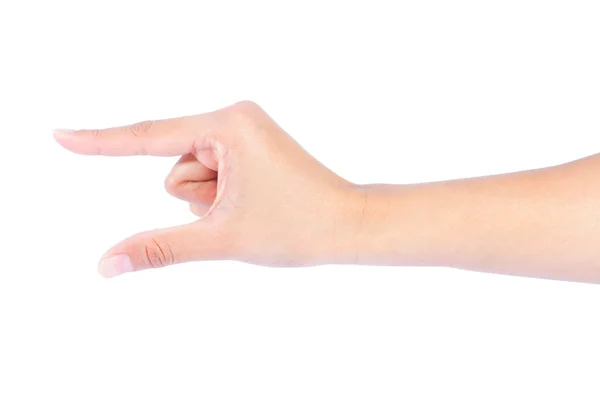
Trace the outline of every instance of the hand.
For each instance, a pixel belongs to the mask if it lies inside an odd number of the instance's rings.
[[[102,258],[99,269],[102,276],[111,277],[122,273],[192,261],[229,259],[270,266],[304,266],[335,262],[345,259],[354,247],[352,236],[359,224],[362,197],[352,184],[339,177],[310,156],[259,107],[251,102],[241,102],[215,112],[166,120],[141,122],[130,126],[97,130],[55,131],[55,138],[65,148],[80,154],[114,156],[148,155],[159,156],[182,156],[166,179],[165,188],[172,195],[189,202],[191,211],[201,218],[190,224],[142,233],[129,237],[109,250]]]

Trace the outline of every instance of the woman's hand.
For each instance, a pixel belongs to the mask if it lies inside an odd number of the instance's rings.
[[[129,126],[97,130],[55,131],[56,140],[67,149],[80,154],[114,156],[148,155],[159,156],[182,156],[165,181],[165,188],[171,194],[189,203],[191,211],[201,218],[191,224],[136,234],[117,244],[103,256],[99,267],[102,275],[110,277],[127,272],[191,261],[229,259],[270,266],[305,266],[346,260],[354,247],[353,237],[360,223],[363,197],[355,187],[329,170],[308,154],[259,107],[251,102],[241,102],[215,112],[166,120],[143,122]]]
[[[383,265],[445,266],[508,274],[600,283],[600,251],[596,242],[600,234],[598,172],[600,168],[600,155],[553,167],[508,174],[450,181],[405,185],[353,185],[328,170],[308,154],[254,103],[243,102],[211,113],[168,120],[140,123],[128,127],[56,133],[56,138],[65,147],[80,154],[183,156],[166,180],[166,189],[173,195],[187,201],[200,220],[187,225],[139,234],[127,239],[108,251],[101,262],[100,271],[104,276],[195,260],[230,259],[271,266],[299,266],[332,263]]]

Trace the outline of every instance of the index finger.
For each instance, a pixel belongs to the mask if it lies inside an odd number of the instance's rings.
[[[208,114],[151,121],[146,121],[126,126],[103,129],[65,130],[54,130],[55,139],[64,147],[76,153],[88,155],[124,156],[139,155],[170,156],[182,155],[192,152],[196,141],[208,132],[211,128]]]

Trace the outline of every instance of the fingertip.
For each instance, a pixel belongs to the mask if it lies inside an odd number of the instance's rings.
[[[189,205],[189,209],[191,213],[200,218],[203,218],[208,211],[210,207],[206,206],[200,206],[196,204],[190,203]]]
[[[101,260],[98,266],[98,273],[105,278],[110,278],[126,273],[135,271],[130,258],[126,254],[121,254],[104,258]]]
[[[67,138],[71,136],[76,131],[71,129],[55,129],[53,132],[54,138],[57,140],[59,140]]]
[[[82,130],[60,129],[55,129],[53,133],[55,140],[64,148],[74,153],[84,155],[97,155],[102,153],[98,145],[90,140],[93,136],[91,133],[96,131]]]
[[[68,129],[54,129],[53,132],[53,136],[56,142],[62,147],[72,152],[76,152],[73,145],[73,138],[75,137],[74,133],[78,131],[74,130]]]

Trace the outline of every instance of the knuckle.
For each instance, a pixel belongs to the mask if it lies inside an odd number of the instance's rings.
[[[189,204],[189,209],[191,213],[199,217],[203,217],[206,213],[208,211],[208,207],[202,207],[192,203]]]
[[[164,183],[164,187],[167,192],[172,195],[174,195],[177,191],[177,189],[179,185],[179,183],[176,178],[170,175],[165,179]]]
[[[159,268],[170,265],[175,263],[174,255],[171,248],[169,244],[161,244],[154,238],[150,238],[150,240],[145,244],[143,249],[142,256],[149,267]]]
[[[234,115],[239,118],[242,118],[246,120],[255,120],[263,112],[260,106],[254,102],[249,100],[245,100],[236,103],[231,106],[231,110]]]
[[[129,127],[129,131],[132,135],[136,137],[145,135],[149,133],[153,126],[154,122],[150,120],[146,121],[139,122],[134,124]]]
[[[250,110],[260,110],[260,106],[255,102],[250,100],[243,100],[235,103],[234,106],[237,107],[241,109]]]
[[[264,130],[269,126],[269,119],[267,115],[259,105],[251,101],[245,100],[236,103],[229,107],[228,113],[226,114],[227,120],[227,125],[229,126],[235,146],[239,145],[242,139],[252,137],[257,133]]]

